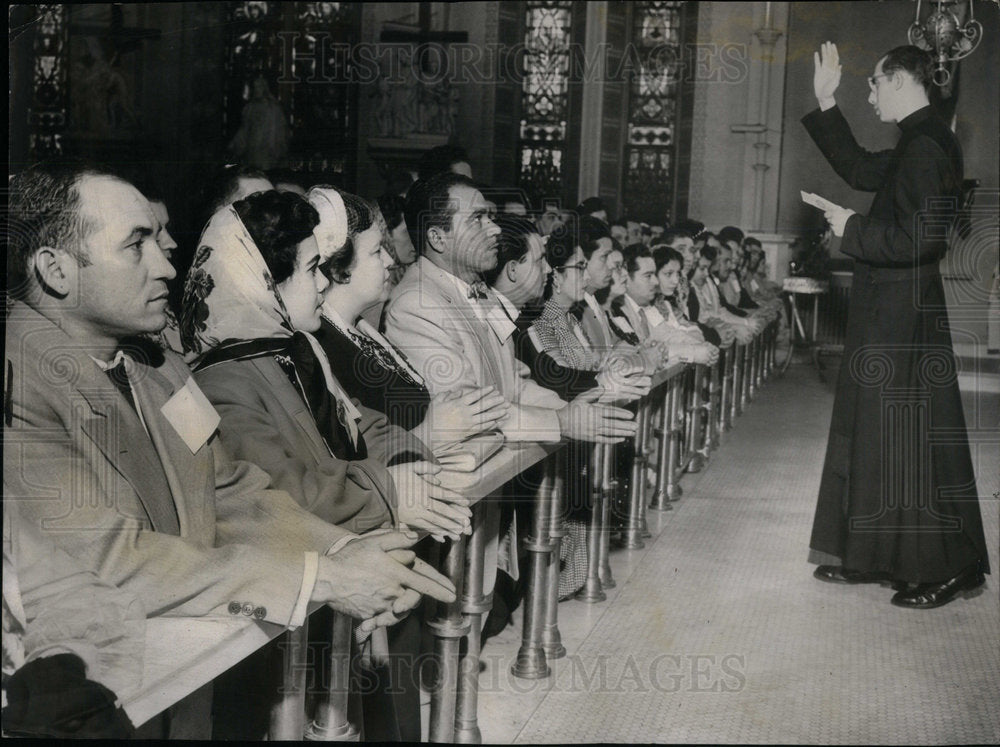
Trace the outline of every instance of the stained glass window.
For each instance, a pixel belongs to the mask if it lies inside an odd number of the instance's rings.
[[[646,2],[636,2],[633,9],[632,42],[638,65],[630,77],[628,134],[626,146],[623,201],[627,212],[651,223],[661,224],[669,215],[673,193],[673,164],[679,79],[681,73],[680,2]]]
[[[518,185],[535,199],[560,196],[563,192],[562,183],[563,156],[565,152],[570,52],[571,2],[549,1],[526,2],[526,19],[524,73],[522,92],[522,118],[520,124]]]
[[[355,3],[297,2],[295,6],[297,32],[294,37],[293,77],[295,82],[291,113],[295,143],[291,165],[294,169],[316,172],[334,171],[344,173],[355,146],[352,129],[355,112],[353,87],[345,83],[350,80],[348,47],[355,39],[354,29],[359,5]]]
[[[33,158],[41,159],[62,154],[61,137],[66,125],[66,53],[67,37],[66,6],[61,4],[41,4],[37,5],[38,19],[33,46],[34,58],[32,75],[33,91],[29,117],[29,147]]]
[[[230,36],[227,60],[226,134],[230,139],[239,126],[242,109],[250,98],[255,80],[262,77],[281,103],[291,127],[292,142],[287,165],[296,170],[312,172],[350,172],[345,163],[354,151],[354,87],[345,83],[350,79],[348,49],[356,40],[359,3],[319,2],[232,2],[229,6]]]

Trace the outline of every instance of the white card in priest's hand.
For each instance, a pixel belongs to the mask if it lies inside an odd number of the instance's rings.
[[[838,210],[842,207],[814,193],[799,191],[802,201],[825,212],[832,210]]]
[[[192,452],[196,453],[208,440],[218,427],[221,419],[218,413],[193,379],[189,377],[186,383],[161,407],[161,412]]]

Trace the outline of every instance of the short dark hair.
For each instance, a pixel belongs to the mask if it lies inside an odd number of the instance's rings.
[[[410,172],[404,169],[394,169],[386,175],[386,191],[398,195],[406,192],[413,183],[414,179]]]
[[[463,162],[470,163],[467,151],[462,147],[455,145],[443,145],[428,149],[421,157],[418,168],[418,174],[419,180],[423,180],[435,174],[449,171],[454,164]]]
[[[252,195],[235,202],[233,206],[261,254],[276,284],[281,283],[293,274],[297,257],[298,245],[311,236],[314,229],[319,222],[318,212],[306,199],[295,193],[270,190]]]
[[[483,278],[486,283],[492,285],[508,263],[520,261],[528,252],[528,236],[532,234],[538,234],[538,229],[531,220],[523,216],[508,214],[498,214],[494,220],[501,229],[497,244],[498,250],[498,260],[494,268],[482,273]]]
[[[698,239],[705,230],[705,225],[701,222],[690,218],[686,218],[676,222],[672,229],[676,231],[680,231],[685,233],[693,239]]]
[[[519,204],[525,207],[526,211],[530,211],[531,203],[527,196],[522,190],[514,188],[488,186],[480,186],[479,188],[485,199],[494,203],[499,213],[505,212],[503,208],[506,204],[511,203]]]
[[[725,244],[729,241],[735,241],[739,244],[741,244],[744,238],[744,234],[742,230],[734,226],[726,226],[720,230],[717,237],[722,244]]]
[[[652,249],[652,254],[656,267],[657,273],[664,266],[671,261],[675,261],[679,263],[682,269],[684,264],[684,258],[679,251],[669,246],[660,244]]]
[[[202,224],[206,223],[220,208],[228,204],[239,188],[239,182],[240,178],[255,179],[268,179],[267,175],[259,169],[238,164],[228,164],[219,168],[208,178],[201,195],[198,199],[201,211]]]
[[[551,233],[546,240],[546,259],[550,267],[554,270],[564,267],[572,257],[579,243],[572,230],[565,230]]]
[[[392,192],[387,192],[377,197],[377,204],[384,220],[389,231],[395,230],[404,220],[405,201],[399,194]]]
[[[611,239],[610,228],[605,222],[588,215],[583,215],[578,218],[577,225],[579,245],[583,251],[585,256],[589,260],[598,247],[598,241],[603,238]]]
[[[603,211],[607,212],[607,209],[603,201],[599,197],[593,196],[595,197],[589,197],[582,201],[576,209],[577,214],[581,216],[587,215],[604,210]]]
[[[722,243],[719,238],[716,234],[709,231],[704,231],[698,238],[699,240],[703,240],[707,246],[709,240],[714,240],[718,242],[721,246]]]
[[[343,201],[347,218],[347,236],[343,245],[322,263],[321,270],[332,282],[343,284],[350,282],[351,271],[356,261],[356,237],[373,226],[378,218],[376,211],[381,215],[381,208],[359,196],[337,189]],[[327,189],[336,189],[332,187],[321,187]]]
[[[743,244],[744,249],[747,249],[751,247],[755,247],[763,250],[762,244],[760,240],[751,236],[749,236],[744,239]]]
[[[664,233],[660,239],[660,243],[672,247],[678,239],[683,238],[691,239],[692,238],[687,231],[676,228],[672,228],[664,231]]]
[[[644,243],[635,243],[627,246],[622,250],[623,254],[624,266],[631,277],[639,268],[638,260],[643,257],[653,258],[649,248]]]
[[[933,81],[933,73],[934,63],[932,54],[913,45],[904,45],[893,48],[882,57],[882,70],[885,75],[902,70],[910,74],[914,81],[922,85],[924,89],[928,89]]]
[[[7,251],[7,289],[12,298],[25,298],[30,277],[28,270],[29,260],[40,247],[47,246],[67,251],[81,267],[88,266],[90,261],[83,244],[94,227],[81,215],[79,185],[85,178],[93,176],[114,176],[108,172],[86,162],[70,160],[37,164],[14,176],[9,183],[9,198],[6,221]]]
[[[466,176],[447,171],[434,174],[426,179],[420,179],[411,186],[407,196],[404,215],[408,231],[417,255],[422,257],[425,247],[427,230],[433,227],[449,230],[457,207],[450,198],[451,188],[457,186],[465,186],[476,188],[475,183]]]
[[[716,248],[706,243],[699,251],[700,256],[712,262],[716,260],[718,254]]]

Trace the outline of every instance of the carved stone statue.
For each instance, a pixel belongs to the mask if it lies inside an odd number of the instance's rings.
[[[402,138],[413,135],[439,135],[450,136],[455,132],[459,100],[459,92],[446,77],[437,75],[438,63],[432,56],[427,64],[435,68],[430,70],[419,69],[421,64],[410,48],[400,47],[399,68],[407,72],[395,79],[383,68],[371,96],[374,100],[373,115],[375,130],[379,137]]]

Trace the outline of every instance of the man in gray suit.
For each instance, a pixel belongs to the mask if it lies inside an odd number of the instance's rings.
[[[155,240],[159,227],[146,199],[127,181],[84,167],[36,167],[14,178],[10,185],[8,271],[11,297],[6,334],[4,480],[23,517],[103,579],[137,596],[149,615],[243,615],[294,628],[303,622],[309,601],[326,602],[343,613],[365,620],[364,629],[394,622],[426,593],[445,602],[455,599],[453,585],[405,550],[416,538],[393,532],[362,538],[310,515],[285,493],[268,489],[269,479],[257,466],[231,460],[217,441],[217,415],[178,356],[147,343],[140,335],[158,332],[166,323],[167,283],[176,274]]]

